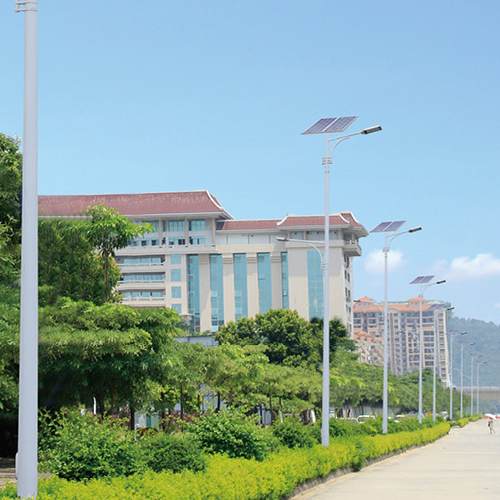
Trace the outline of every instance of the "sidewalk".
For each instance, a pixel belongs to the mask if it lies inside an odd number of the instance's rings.
[[[6,482],[11,480],[15,480],[15,461],[12,459],[0,459],[0,488],[4,486]]]
[[[485,419],[469,424],[462,429],[454,427],[448,435],[431,444],[374,464],[356,473],[351,473],[332,480],[296,496],[293,500],[327,500],[343,498],[366,498],[370,500],[416,500],[451,499],[455,500],[500,499],[500,431],[497,427],[497,434],[491,436]]]

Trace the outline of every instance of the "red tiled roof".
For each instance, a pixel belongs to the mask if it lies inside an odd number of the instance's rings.
[[[325,219],[324,215],[303,216],[287,215],[283,220],[278,223],[278,226],[282,228],[289,227],[298,227],[302,226],[317,227],[324,227]],[[330,226],[350,227],[354,229],[359,229],[368,234],[365,229],[355,218],[351,212],[338,213],[330,214]]]
[[[217,231],[248,230],[276,230],[279,220],[273,219],[268,220],[231,220],[218,222],[217,227]]]
[[[212,195],[207,191],[197,191],[157,193],[122,194],[84,195],[39,196],[39,216],[67,216],[80,215],[89,207],[103,204],[116,209],[123,215],[129,216],[140,215],[179,214],[194,214],[211,213],[218,214],[224,218],[232,218],[220,204],[216,197]]]

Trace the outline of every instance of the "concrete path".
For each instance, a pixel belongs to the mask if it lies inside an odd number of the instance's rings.
[[[463,500],[500,499],[500,424],[496,427],[497,434],[491,436],[485,419],[469,424],[463,428],[452,428],[449,434],[436,442],[374,464],[356,473],[351,473],[332,480],[296,496],[294,500],[361,499],[374,500],[423,500],[444,499]]]

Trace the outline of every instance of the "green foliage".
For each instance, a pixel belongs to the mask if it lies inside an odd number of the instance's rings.
[[[144,437],[139,441],[147,467],[156,472],[167,470],[174,472],[182,472],[183,470],[200,471],[206,469],[206,459],[201,449],[198,441],[193,434],[187,433],[177,433],[171,434],[157,433]]]
[[[137,500],[149,498],[168,498],[172,500],[234,500],[236,491],[240,500],[278,500],[289,497],[296,487],[308,480],[323,477],[333,471],[350,467],[356,468],[366,460],[373,459],[394,451],[434,441],[449,431],[449,424],[441,423],[433,427],[410,433],[406,432],[399,434],[357,438],[355,442],[344,439],[335,440],[329,447],[315,446],[311,448],[292,449],[283,449],[261,462],[217,455],[210,458],[206,471],[174,474],[166,472],[160,473],[147,472],[127,477],[118,477],[90,480],[86,482],[70,482],[57,478],[39,481],[38,500],[109,500],[119,498],[123,500]],[[0,491],[0,498],[17,498],[15,485],[9,485]]]
[[[306,448],[311,447],[318,443],[317,437],[316,440],[311,427],[303,425],[303,423],[298,419],[290,417],[285,419],[285,420],[274,425],[273,424],[272,431],[282,445],[291,448]]]
[[[57,420],[52,420],[46,415],[42,420],[40,442],[40,448],[42,455],[46,458],[49,469],[59,477],[70,480],[78,480],[123,475],[127,476],[141,469],[139,446],[134,442],[132,434],[125,431],[122,422],[116,419],[105,418],[101,420],[92,416],[83,416],[77,411],[59,412]]]
[[[40,305],[54,304],[59,296],[68,297],[76,301],[81,300],[90,301],[99,305],[103,304],[105,299],[103,291],[105,286],[104,270],[102,261],[95,252],[93,244],[86,235],[90,221],[86,220],[48,220],[40,219],[38,225],[39,231],[39,301]],[[108,275],[109,288],[108,293],[111,298],[117,299],[117,295],[112,293],[121,274],[118,266],[113,261],[109,263]]]
[[[120,215],[118,210],[102,205],[87,208],[85,214],[91,218],[85,228],[85,234],[89,241],[97,251],[101,259],[104,272],[104,302],[108,301],[112,289],[116,285],[110,281],[110,268],[114,262],[115,250],[126,247],[132,239],[145,233],[153,231],[153,227],[148,223],[134,224],[125,216]]]
[[[203,448],[210,453],[221,453],[233,458],[238,457],[249,459],[263,460],[270,452],[276,443],[262,430],[256,427],[254,422],[237,413],[221,412],[206,416],[202,416],[197,423],[197,425],[192,427],[192,432],[198,437]]]

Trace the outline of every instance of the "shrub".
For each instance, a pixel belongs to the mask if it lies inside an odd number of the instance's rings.
[[[47,462],[49,470],[61,478],[78,480],[110,476],[129,475],[141,469],[141,462],[139,446],[134,442],[132,433],[128,432],[120,419],[112,420],[106,417],[101,422],[98,417],[88,416],[83,416],[77,411],[61,411],[54,420],[46,416],[42,420],[42,429],[40,441],[40,449],[41,455]]]
[[[293,418],[286,418],[284,421],[276,424],[272,427],[273,435],[279,440],[280,444],[289,448],[304,448],[311,447],[319,442],[315,438],[311,427],[304,426],[300,420]]]
[[[254,458],[258,460],[263,460],[276,445],[276,441],[270,433],[258,428],[253,421],[237,413],[221,412],[206,416],[201,417],[196,425],[192,426],[191,429],[199,439],[203,449],[210,453],[222,453],[234,458],[239,457],[250,459]]]
[[[179,433],[169,434],[160,433],[147,436],[140,441],[141,450],[145,461],[146,466],[156,472],[167,470],[174,472],[180,472],[184,470],[200,471],[205,469],[206,465],[206,459],[195,436],[191,434],[183,434]]]

